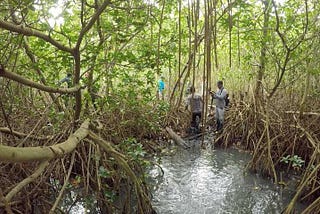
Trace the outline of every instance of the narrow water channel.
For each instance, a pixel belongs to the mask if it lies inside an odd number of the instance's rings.
[[[253,174],[245,171],[245,166],[250,158],[249,154],[233,149],[227,149],[205,150],[197,146],[187,150],[179,149],[175,154],[161,157],[161,166],[164,172],[163,177],[159,176],[160,171],[159,167],[151,170],[150,174],[152,178],[153,188],[153,205],[158,214],[225,214],[229,213],[244,214],[280,213],[289,202],[293,195],[293,190],[283,189],[273,184],[270,180],[263,178],[257,174]],[[302,204],[296,207],[298,213],[302,208]]]

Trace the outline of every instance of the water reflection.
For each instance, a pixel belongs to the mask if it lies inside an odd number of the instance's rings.
[[[176,155],[162,157],[161,167],[164,169],[164,177],[158,180],[156,170],[150,172],[155,188],[153,191],[153,204],[158,214],[188,214],[243,213],[247,214],[254,213],[280,213],[291,198],[293,193],[288,190],[281,192],[271,181],[262,178],[258,175],[244,172],[245,165],[251,157],[248,154],[239,152],[233,149],[225,150],[202,150],[196,147],[190,150],[184,150],[178,151]]]

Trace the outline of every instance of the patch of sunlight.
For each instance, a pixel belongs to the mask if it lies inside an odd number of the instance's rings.
[[[55,6],[50,8],[49,10],[49,14],[52,16],[48,19],[49,26],[53,28],[55,26],[59,26],[63,24],[64,22],[63,16],[62,18],[61,15],[63,11],[63,6],[64,0],[58,0]]]

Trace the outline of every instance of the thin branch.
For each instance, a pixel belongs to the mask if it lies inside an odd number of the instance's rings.
[[[63,195],[65,189],[69,183],[68,181],[70,177],[74,163],[75,159],[75,152],[72,153],[71,161],[68,171],[68,172],[64,180],[64,183],[60,191],[58,196],[55,201],[54,204],[50,210],[49,213],[50,214],[54,213],[54,212],[59,204],[60,201]]]
[[[270,99],[275,93],[278,88],[279,87],[284,75],[285,71],[286,71],[286,67],[290,59],[290,55],[291,53],[290,49],[288,49],[286,55],[283,65],[284,66],[279,65],[279,67],[281,71],[280,75],[276,83],[273,88],[269,94],[268,98]]]
[[[81,42],[84,36],[91,28],[98,18],[108,5],[109,3],[110,5],[110,0],[105,0],[99,9],[97,9],[95,13],[92,17],[90,21],[88,23],[80,32],[76,46],[76,49],[79,49],[80,47]]]
[[[37,30],[32,29],[24,26],[22,25],[16,25],[6,21],[2,20],[0,20],[0,28],[1,28],[27,36],[34,36],[42,39],[50,43],[56,47],[60,50],[68,52],[72,54],[73,52],[74,51],[70,48],[63,45],[55,40],[49,36]]]
[[[303,34],[300,37],[300,39],[294,47],[290,49],[292,50],[296,49],[305,39],[306,34],[307,34],[309,22],[308,13],[309,15],[308,6],[307,0],[303,1],[305,2],[305,10],[306,18],[306,22],[304,26]]]
[[[1,97],[0,99],[0,104],[4,119],[6,122],[8,126],[8,128],[9,134],[10,132],[12,136],[13,135],[13,131],[11,125],[9,121],[8,115],[6,114],[5,109],[2,102]],[[14,137],[13,140],[16,145],[16,141]]]
[[[26,53],[31,61],[35,70],[36,71],[40,78],[40,80],[43,85],[47,85],[47,82],[44,76],[42,71],[36,66],[37,62],[36,58],[31,49],[28,43],[26,38],[24,38],[23,46],[24,46]],[[49,92],[49,96],[51,97],[52,103],[53,101],[56,105],[60,113],[63,109],[59,102],[57,100],[54,94],[50,93]]]
[[[274,0],[272,0],[272,3],[274,7],[276,19],[276,26],[275,30],[279,36],[281,40],[283,45],[288,52],[290,52],[290,48],[288,46],[283,34],[280,31],[280,22],[278,13],[276,5]]]
[[[274,95],[280,84],[283,78],[287,66],[290,59],[290,56],[293,51],[304,41],[307,31],[309,22],[308,19],[308,5],[306,0],[303,2],[305,2],[306,12],[305,10],[306,16],[306,22],[304,26],[304,30],[302,35],[301,35],[299,40],[298,40],[297,44],[292,47],[289,47],[286,40],[285,40],[284,36],[285,35],[280,32],[280,22],[278,13],[275,2],[276,1],[272,0],[272,3],[274,7],[276,18],[276,26],[275,30],[278,35],[280,38],[284,47],[285,47],[286,53],[285,59],[282,66],[281,67],[280,62],[278,65],[280,69],[281,72],[279,78],[276,82],[270,93],[268,97],[269,99]]]
[[[13,72],[7,71],[4,67],[0,65],[0,76],[4,77],[6,78],[17,82],[30,87],[40,89],[38,90],[45,91],[51,93],[57,93],[64,94],[73,93],[78,91],[81,89],[81,85],[77,85],[71,88],[66,88],[52,87],[44,85],[38,83],[25,78]]]
[[[303,112],[302,115],[311,116],[320,116],[320,113],[318,112]],[[302,112],[298,111],[286,111],[283,113],[290,114],[299,114]]]

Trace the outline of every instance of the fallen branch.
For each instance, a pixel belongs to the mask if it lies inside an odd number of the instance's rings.
[[[188,140],[193,140],[197,138],[206,134],[206,132],[201,132],[201,133],[194,135],[193,135],[184,139]]]
[[[184,140],[171,129],[172,128],[166,127],[166,130],[172,139],[179,145],[185,148],[189,148],[190,146],[186,144]]]

